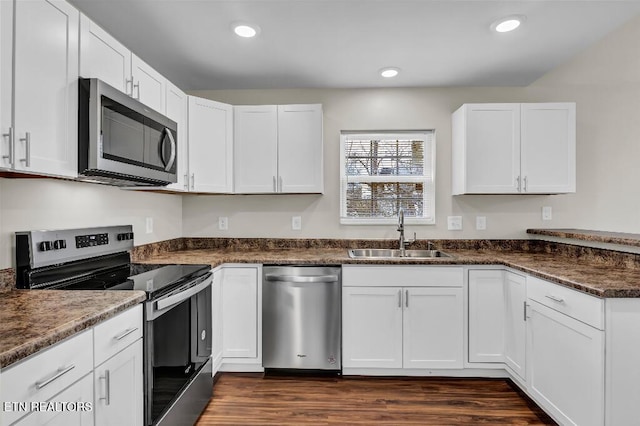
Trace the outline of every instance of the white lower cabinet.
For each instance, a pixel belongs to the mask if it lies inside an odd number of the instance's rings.
[[[504,270],[469,270],[468,294],[469,300],[469,363],[482,362],[489,363],[504,362],[505,340],[505,317],[506,307]]]
[[[546,411],[562,424],[583,426],[604,424],[604,332],[530,299],[528,312],[527,381],[528,392],[541,406]]]
[[[343,367],[366,369],[458,369],[463,367],[463,277],[461,268],[405,267],[343,266],[342,322],[343,326]],[[423,283],[418,287],[401,286],[400,283]],[[444,283],[452,284],[452,287],[438,287]]]
[[[262,269],[260,265],[252,266],[244,266],[225,266],[222,271],[220,295],[221,301],[221,324],[213,325],[221,328],[222,348],[222,360],[221,371],[262,371],[262,358],[261,325],[262,321],[261,278]]]
[[[222,340],[222,335],[223,331],[222,326],[222,281],[223,269],[217,269],[213,271],[212,287],[212,375],[215,375],[218,371],[222,362],[223,345]]]
[[[505,321],[504,326],[505,338],[504,359],[506,364],[521,380],[525,380],[526,374],[525,368],[526,364],[526,320],[525,316],[526,290],[526,277],[507,271],[505,274]]]

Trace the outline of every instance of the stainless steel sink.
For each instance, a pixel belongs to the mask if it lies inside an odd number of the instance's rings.
[[[404,250],[404,254],[400,249],[349,249],[348,254],[350,258],[359,259],[396,259],[401,258],[422,259],[426,259],[448,257],[452,257],[451,255],[439,250],[416,250],[410,249]]]

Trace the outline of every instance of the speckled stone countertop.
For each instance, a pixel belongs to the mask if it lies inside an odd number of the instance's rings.
[[[417,264],[440,265],[502,265],[603,298],[632,297],[640,297],[640,268],[635,266],[636,258],[627,259],[627,264],[622,261],[613,262],[609,259],[581,253],[567,254],[557,250],[553,252],[521,250],[463,249],[445,249],[453,258],[437,258],[425,260],[409,259],[361,260],[348,258],[347,248],[291,248],[248,250],[240,250],[233,248],[216,248],[214,249],[191,249],[155,254],[147,259],[139,261],[150,263],[165,263],[210,264],[215,267],[225,263],[296,264]]]
[[[640,234],[589,230],[575,229],[528,229],[526,233],[533,235],[549,236],[553,237],[603,243],[625,245],[629,246],[640,247]]]
[[[55,290],[17,290],[0,293],[0,368],[3,368],[81,331],[91,327],[145,300],[146,296],[143,291],[77,291]]]

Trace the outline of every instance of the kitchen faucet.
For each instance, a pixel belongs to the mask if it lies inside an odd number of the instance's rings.
[[[398,223],[397,232],[398,230],[400,234],[399,237],[399,245],[400,255],[403,256],[405,255],[405,247],[404,224],[404,209],[401,207],[399,207],[398,214]]]

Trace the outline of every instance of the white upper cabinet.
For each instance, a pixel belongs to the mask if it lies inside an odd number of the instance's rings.
[[[177,123],[177,182],[169,185],[166,188],[173,191],[184,191],[188,190],[189,179],[188,178],[189,171],[188,166],[188,134],[187,129],[188,121],[187,117],[188,105],[188,97],[184,92],[170,82],[167,82],[166,89],[166,116]]]
[[[277,165],[278,155],[278,138],[277,105],[263,105],[261,106],[234,106],[234,165],[235,185],[234,189],[236,193],[271,193],[278,192],[278,169]]]
[[[6,10],[10,8],[2,2],[2,124],[3,136],[2,153],[3,167],[22,171],[48,175],[71,177],[77,176],[77,100],[79,12],[65,1],[48,0],[18,0],[14,4],[13,93],[5,92],[7,85],[6,66],[8,61],[6,44],[9,33],[5,32]],[[9,111],[6,111],[8,97],[12,99],[13,115],[9,121]],[[6,128],[11,120],[11,132]]]
[[[11,95],[12,75],[12,63],[13,3],[9,1],[0,1],[0,134],[1,138],[0,143],[0,168],[11,168],[10,158],[12,127],[12,120],[11,109],[12,99]]]
[[[131,95],[144,104],[164,114],[166,109],[165,104],[166,88],[167,80],[159,73],[133,53],[131,54],[132,81],[132,90]]]
[[[167,80],[160,74],[83,14],[80,25],[80,75],[85,78],[97,78],[131,96],[162,114],[166,114],[166,94]]]
[[[131,51],[83,14],[80,19],[80,76],[86,78],[97,78],[131,96]]]
[[[234,147],[235,151],[234,155],[235,193],[323,193],[323,163],[322,106],[318,104],[310,105],[286,105],[238,106],[234,107],[234,128],[235,134]]]
[[[280,193],[323,193],[323,131],[322,106],[318,104],[310,105],[278,105],[278,168]]]
[[[231,193],[233,189],[232,169],[233,165],[233,106],[193,96],[189,96],[188,100],[189,178],[189,190],[197,192],[222,193]]]
[[[576,124],[575,103],[535,103],[531,104],[465,104],[452,114],[452,142],[453,146],[452,183],[452,195],[467,194],[539,194],[575,192]]]

